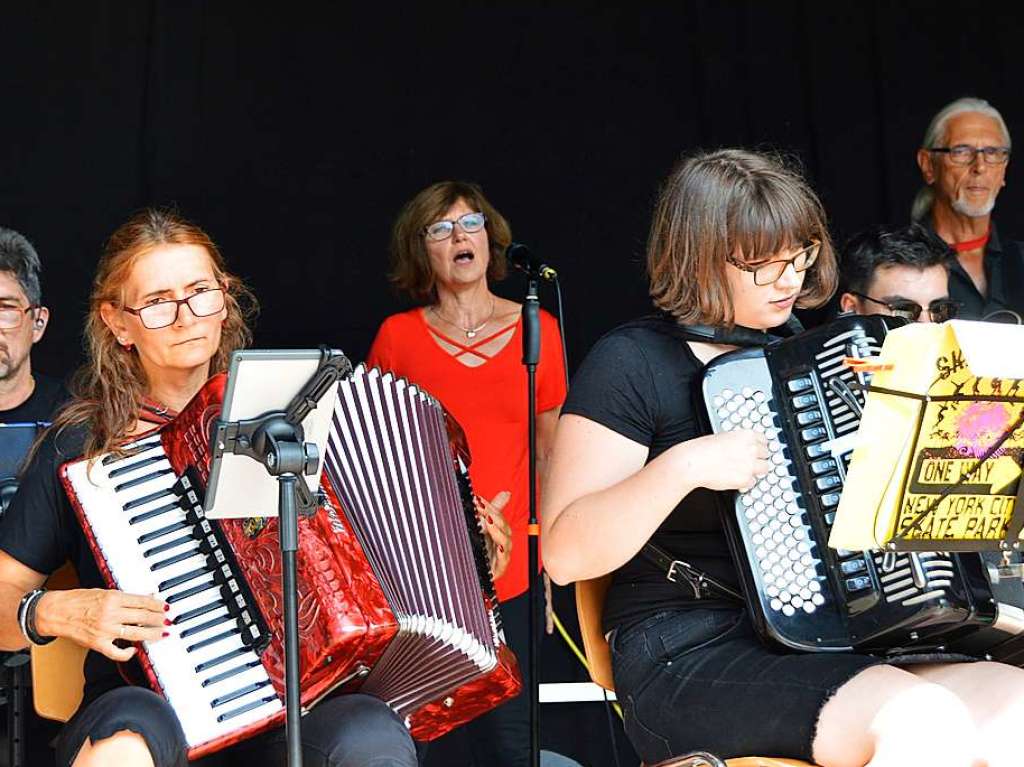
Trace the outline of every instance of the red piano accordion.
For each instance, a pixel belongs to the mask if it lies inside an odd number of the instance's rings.
[[[298,559],[301,700],[306,709],[334,690],[366,692],[382,698],[403,718],[416,740],[431,740],[517,695],[521,687],[516,659],[505,643],[482,535],[476,518],[468,474],[469,455],[461,431],[435,399],[406,381],[359,367],[340,384],[320,485],[325,501],[312,517],[301,519]],[[61,477],[108,585],[129,592],[158,594],[170,603],[171,635],[159,642],[141,644],[138,657],[153,689],[166,697],[182,723],[192,760],[284,723],[284,660],[280,554],[276,519],[207,520],[201,505],[209,467],[209,437],[221,411],[226,376],[214,376],[170,425],[136,439],[124,452],[65,464]]]

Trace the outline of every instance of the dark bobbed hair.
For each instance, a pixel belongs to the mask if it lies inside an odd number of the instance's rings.
[[[395,288],[405,293],[418,302],[433,301],[436,296],[436,280],[427,253],[424,233],[427,226],[441,219],[447,210],[461,199],[473,210],[484,214],[486,220],[485,227],[489,241],[490,255],[487,276],[490,281],[499,281],[506,276],[507,268],[505,252],[511,241],[511,230],[507,221],[486,198],[478,184],[460,181],[442,181],[425,188],[404,205],[393,226],[391,240],[391,268],[389,279]]]
[[[841,252],[841,290],[869,294],[877,269],[890,266],[905,266],[921,270],[940,265],[948,271],[956,256],[955,251],[944,241],[933,232],[919,224],[915,223],[904,227],[878,227],[856,234],[847,241]]]
[[[682,322],[732,327],[735,315],[727,280],[728,257],[755,262],[816,239],[822,245],[817,261],[808,269],[796,305],[802,308],[820,306],[833,294],[837,283],[837,266],[824,211],[816,195],[793,164],[778,155],[737,149],[698,153],[681,160],[664,183],[658,196],[647,244],[647,264],[650,294],[656,306]]]
[[[41,287],[41,264],[38,254],[28,239],[17,231],[0,226],[0,272],[11,272],[27,298],[30,305],[40,305],[42,300]]]

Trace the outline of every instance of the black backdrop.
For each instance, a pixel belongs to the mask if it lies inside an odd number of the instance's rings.
[[[0,222],[31,237],[45,262],[45,295],[55,317],[34,361],[40,370],[62,375],[79,362],[81,318],[96,257],[105,237],[133,211],[146,204],[173,204],[208,230],[262,301],[258,346],[336,344],[361,360],[382,317],[404,306],[385,280],[388,228],[401,203],[429,182],[444,178],[475,179],[511,221],[516,238],[528,242],[563,274],[570,367],[605,329],[647,307],[640,263],[655,187],[682,151],[728,145],[778,148],[797,155],[825,202],[838,238],[878,222],[905,222],[918,179],[913,153],[934,110],[954,97],[974,93],[999,107],[1012,128],[1024,122],[1020,91],[1021,12],[1013,4],[840,2],[682,2],[598,9],[536,3],[419,5],[216,2],[47,2],[3,3],[0,21]],[[998,207],[1004,221],[1012,221],[1022,199],[1013,168]],[[575,752],[591,765],[608,759],[607,741],[596,731]],[[500,291],[516,299],[523,282],[512,276]],[[549,664],[570,666],[557,648]]]

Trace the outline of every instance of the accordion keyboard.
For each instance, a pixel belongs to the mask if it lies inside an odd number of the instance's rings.
[[[158,437],[134,444],[126,457],[105,456],[93,462],[79,461],[65,468],[80,504],[96,544],[101,551],[115,583],[132,583],[131,592],[155,594],[169,603],[170,637],[142,644],[163,693],[177,713],[190,746],[198,745],[280,712],[283,706],[258,655],[269,639],[265,624],[254,609],[252,597],[236,570],[234,559],[213,523],[206,519],[196,487],[190,476],[176,477]]]
[[[947,580],[944,554],[930,558],[925,567],[917,557],[910,558],[912,594],[904,591],[903,569],[865,552],[829,550],[826,544],[841,496],[864,401],[867,374],[847,367],[845,357],[866,358],[878,355],[885,327],[875,327],[879,318],[856,318],[806,333],[793,341],[729,353],[707,365],[702,385],[703,400],[712,432],[745,428],[763,432],[769,441],[771,471],[746,492],[738,493],[728,526],[745,554],[749,598],[758,600],[761,631],[785,645],[804,650],[845,650],[858,641],[848,618],[887,600],[909,606],[933,598]]]

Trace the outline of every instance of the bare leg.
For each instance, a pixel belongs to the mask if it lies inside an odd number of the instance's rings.
[[[133,732],[126,730],[117,733],[110,737],[93,743],[87,738],[71,767],[109,767],[114,764],[120,767],[153,767],[153,761],[145,741],[141,736]]]
[[[822,767],[906,767],[910,765],[927,765],[931,767],[977,767],[983,763],[976,761],[978,746],[974,721],[966,705],[945,686],[891,666],[877,666],[866,669],[842,686],[825,705],[820,713],[813,748],[814,760]]]
[[[974,719],[979,734],[979,749],[990,767],[1015,767],[1022,763],[1020,738],[1024,717],[1024,669],[993,662],[939,664],[910,668],[913,672],[928,681],[940,684],[953,692],[964,702]]]

